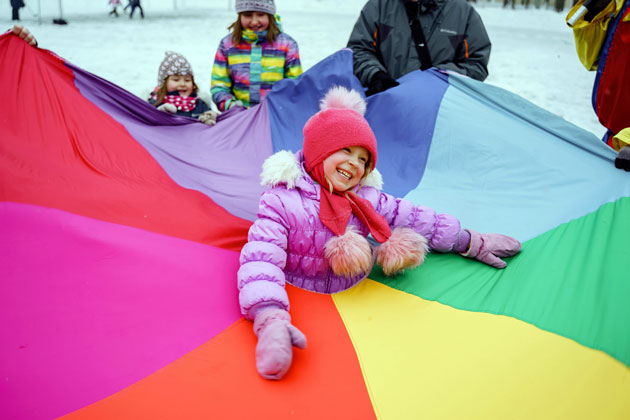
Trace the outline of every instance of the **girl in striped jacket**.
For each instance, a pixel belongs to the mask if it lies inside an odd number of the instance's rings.
[[[249,107],[258,104],[271,89],[274,83],[284,78],[297,78],[302,72],[297,43],[288,35],[282,32],[275,16],[275,5],[273,0],[236,0],[235,7],[238,16],[237,20],[228,27],[232,32],[221,40],[216,53],[212,73],[211,91],[213,100],[222,112],[233,106]]]

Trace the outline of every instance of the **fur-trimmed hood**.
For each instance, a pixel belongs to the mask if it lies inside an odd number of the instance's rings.
[[[288,189],[292,189],[298,187],[299,181],[306,178],[311,185],[317,183],[305,172],[303,154],[301,150],[294,154],[286,149],[275,153],[267,158],[263,163],[261,175],[261,185],[269,187],[274,187],[285,184]],[[382,174],[375,168],[366,178],[362,187],[372,187],[381,190],[383,185]]]

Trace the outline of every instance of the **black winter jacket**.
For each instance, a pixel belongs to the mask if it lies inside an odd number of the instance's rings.
[[[364,86],[368,86],[373,75],[378,71],[385,71],[395,79],[420,68],[420,62],[412,36],[405,5],[406,0],[369,0],[363,8],[350,36],[348,47],[352,49],[354,54],[354,72]],[[466,0],[419,0],[426,5],[420,7],[419,20],[426,39],[433,67],[451,70],[482,81],[488,76],[487,67],[492,46],[480,16]]]

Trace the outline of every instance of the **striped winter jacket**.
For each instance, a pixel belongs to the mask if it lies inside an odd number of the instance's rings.
[[[221,111],[226,111],[232,101],[239,100],[247,107],[258,104],[272,87],[274,83],[284,78],[297,78],[302,72],[297,43],[288,35],[281,32],[273,43],[269,43],[261,32],[259,37],[254,33],[247,31],[252,35],[250,40],[245,35],[239,44],[234,44],[231,33],[222,39],[216,53],[212,73],[211,91],[213,99]]]

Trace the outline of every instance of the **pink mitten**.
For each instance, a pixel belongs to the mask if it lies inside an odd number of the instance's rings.
[[[263,310],[256,315],[254,322],[254,331],[258,338],[258,343],[256,349],[256,363],[258,372],[263,378],[279,380],[286,374],[292,362],[293,346],[303,349],[306,348],[306,339],[303,333],[291,324],[291,318],[289,314],[286,310],[273,308]]]
[[[521,251],[521,245],[519,241],[506,235],[491,233],[481,234],[470,229],[466,229],[471,235],[469,250],[460,254],[466,257],[473,258],[496,268],[505,268],[507,264],[498,257],[510,257]]]

